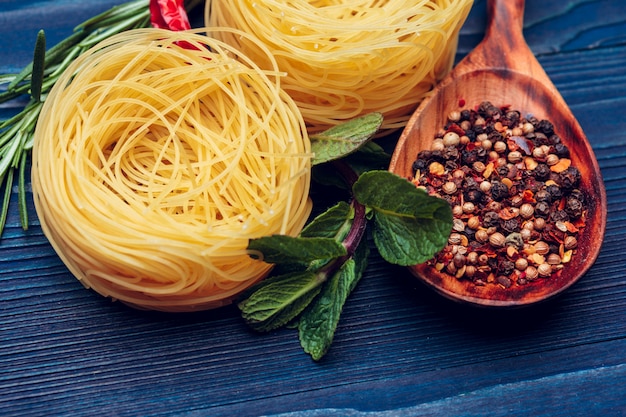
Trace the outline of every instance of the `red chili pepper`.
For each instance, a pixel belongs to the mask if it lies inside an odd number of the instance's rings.
[[[150,13],[152,26],[158,28],[167,29],[175,31],[187,30],[191,28],[187,13],[184,7],[184,0],[150,0]]]
[[[187,13],[184,4],[184,0],[150,0],[150,14],[152,27],[166,29],[173,31],[182,31],[191,29],[191,27]],[[175,43],[181,47],[187,49],[199,49],[194,45],[185,41],[180,41]]]

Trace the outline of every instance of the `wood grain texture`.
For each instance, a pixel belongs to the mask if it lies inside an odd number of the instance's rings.
[[[616,416],[626,415],[626,261],[624,255],[624,232],[626,225],[626,119],[622,114],[626,99],[626,41],[613,30],[626,21],[621,1],[526,1],[525,35],[532,50],[571,108],[590,141],[600,165],[608,196],[608,221],[604,244],[596,263],[579,282],[549,304],[517,312],[492,314],[451,303],[421,285],[403,268],[389,266],[374,254],[368,271],[345,308],[333,346],[324,361],[315,364],[301,351],[294,330],[281,330],[262,336],[248,330],[233,307],[202,313],[172,315],[135,311],[86,290],[68,273],[35,223],[27,232],[21,230],[14,206],[6,234],[0,243],[0,415],[7,416],[174,416],[252,416],[288,413],[293,416],[489,415]],[[58,27],[64,34],[80,21],[81,13],[115,2],[42,1],[0,1],[0,71],[25,64],[40,25],[57,24],[46,20],[47,9],[64,6],[67,21]],[[484,2],[478,0],[463,33],[461,50],[482,38]],[[5,12],[29,9],[26,21],[12,21]],[[18,33],[25,43],[7,42]]]

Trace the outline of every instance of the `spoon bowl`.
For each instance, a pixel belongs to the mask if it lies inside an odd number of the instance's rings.
[[[445,124],[449,113],[476,106],[486,100],[497,106],[508,106],[521,112],[522,116],[533,115],[539,120],[546,119],[553,123],[555,132],[570,150],[572,165],[579,169],[581,176],[580,188],[586,196],[586,209],[585,226],[578,235],[578,247],[570,262],[565,263],[560,275],[506,288],[493,284],[478,286],[469,280],[459,279],[438,271],[426,263],[409,267],[410,271],[419,279],[443,295],[454,300],[475,305],[497,307],[511,307],[528,305],[556,296],[579,280],[597,259],[606,227],[606,194],[600,170],[592,149],[582,129],[569,108],[525,42],[522,29],[524,0],[488,0],[488,23],[485,36],[481,43],[456,66],[435,88],[431,96],[422,102],[407,124],[399,139],[393,154],[389,169],[401,177],[413,179],[412,165],[420,151],[430,149],[436,134]]]

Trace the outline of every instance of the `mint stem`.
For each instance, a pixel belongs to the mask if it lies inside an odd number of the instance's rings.
[[[354,216],[352,224],[347,234],[342,243],[346,250],[346,255],[337,258],[318,271],[318,276],[323,281],[334,273],[347,261],[353,256],[361,241],[365,234],[367,225],[366,211],[366,207],[360,203],[352,196],[351,199],[351,205],[354,210]],[[342,160],[336,160],[332,162],[339,173],[344,179],[350,190],[358,179],[358,175],[347,163]]]
[[[367,224],[366,213],[366,207],[360,203],[352,196],[351,204],[355,212],[352,225],[348,233],[343,242],[348,252],[345,256],[341,263],[342,264],[353,255],[365,234]],[[351,190],[358,179],[358,175],[347,163],[342,160],[338,160],[333,162],[336,168]]]

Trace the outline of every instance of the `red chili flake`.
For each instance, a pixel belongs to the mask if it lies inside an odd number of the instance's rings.
[[[522,195],[523,199],[523,202],[530,203],[535,203],[536,201],[534,197],[534,193],[530,190],[526,189],[527,190],[524,190]]]
[[[509,220],[514,218],[518,216],[519,214],[511,209],[510,207],[504,207],[498,214],[499,218],[503,219],[504,220]]]
[[[577,233],[579,230],[579,228],[575,226],[575,225],[570,222],[565,222],[565,225],[567,229],[570,233]]]
[[[453,132],[461,136],[465,135],[465,130],[461,128],[458,124],[454,123],[448,127],[447,132]]]

